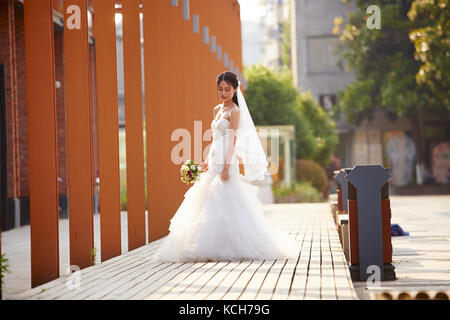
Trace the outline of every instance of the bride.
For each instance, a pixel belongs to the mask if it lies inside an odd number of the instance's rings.
[[[265,219],[257,194],[258,188],[249,182],[264,179],[268,164],[246,103],[239,86],[240,84],[235,74],[231,72],[223,72],[217,79],[218,94],[223,102],[214,108],[214,119],[211,124],[213,139],[206,161],[201,163],[201,176],[185,194],[184,199],[171,221],[168,234],[153,257],[153,261],[170,262],[229,261],[295,258],[299,247],[296,241]],[[244,164],[244,175],[240,174],[238,156]]]

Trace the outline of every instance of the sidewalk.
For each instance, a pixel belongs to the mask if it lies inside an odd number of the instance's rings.
[[[267,218],[299,241],[299,254],[297,258],[278,260],[249,260],[237,262],[167,263],[153,263],[150,258],[160,243],[160,240],[81,271],[79,288],[75,289],[68,286],[69,280],[65,275],[55,280],[30,290],[22,285],[19,289],[17,281],[10,281],[6,299],[224,299],[228,300],[249,299],[357,299],[356,292],[353,288],[345,258],[339,243],[338,235],[327,203],[314,204],[268,204],[263,206]],[[18,296],[11,294],[21,292]]]
[[[414,294],[420,291],[428,291],[433,298],[436,292],[443,291],[450,295],[450,195],[429,195],[425,196],[390,196],[392,216],[391,223],[398,223],[410,236],[392,237],[393,253],[393,259],[397,280],[381,282],[380,287],[368,287],[365,282],[354,282],[355,287],[361,299],[373,299],[376,293],[391,292],[394,296],[401,292],[410,292]]]
[[[393,250],[393,259],[397,280],[386,282],[382,282],[380,287],[367,287],[366,282],[354,282],[353,284],[360,299],[372,299],[377,292],[415,292],[425,290],[433,294],[438,291],[450,292],[450,195],[433,195],[431,196],[391,196],[392,223],[398,223],[410,236],[392,238]],[[2,233],[3,251],[10,260],[12,273],[6,275],[4,291],[4,299],[8,299],[17,294],[30,289],[29,238],[29,226]],[[296,208],[292,211],[300,213],[297,217],[305,214],[311,218],[301,220],[299,234],[316,223],[312,218],[318,216],[313,214],[321,212],[326,222],[326,230],[335,230],[334,222],[329,223],[328,218],[332,219],[328,204],[281,204],[263,205],[267,217],[278,224],[283,215],[278,215],[281,209],[286,210],[285,217],[296,215],[292,212],[288,214],[288,208]],[[61,275],[65,274],[65,268],[68,264],[68,221],[63,219],[60,223],[61,237]],[[123,244],[126,253],[126,215],[122,214]],[[98,232],[96,231],[96,247],[99,243]],[[221,266],[219,265],[209,271],[209,274]],[[336,240],[331,236],[330,245]],[[96,219],[96,230],[98,230],[99,224]],[[311,211],[312,207],[317,210]]]

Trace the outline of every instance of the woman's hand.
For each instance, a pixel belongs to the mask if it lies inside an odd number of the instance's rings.
[[[228,166],[225,165],[221,173],[221,178],[223,181],[227,181],[229,178],[229,173]]]

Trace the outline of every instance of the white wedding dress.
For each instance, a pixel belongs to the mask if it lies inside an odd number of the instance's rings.
[[[224,182],[221,178],[221,172],[225,161],[226,141],[226,129],[230,127],[229,121],[222,117],[217,120],[213,120],[211,124],[213,135],[213,140],[207,160],[208,168],[184,195],[184,200],[171,220],[168,237],[164,238],[153,258],[154,261],[169,262],[232,261],[294,258],[298,256],[299,245],[295,240],[272,224],[265,218],[257,195],[258,187],[252,185],[245,180],[244,176],[240,174],[238,161],[235,154],[229,168],[229,179]]]

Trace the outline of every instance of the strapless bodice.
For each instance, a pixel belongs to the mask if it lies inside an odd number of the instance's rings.
[[[211,123],[211,127],[212,131],[213,139],[210,149],[208,161],[209,168],[213,170],[221,171],[225,162],[226,148],[228,141],[226,137],[228,133],[227,131],[230,127],[230,121],[223,117],[218,118],[220,119],[214,119]],[[239,171],[237,159],[235,153],[233,155],[230,167],[230,174],[234,174]]]

